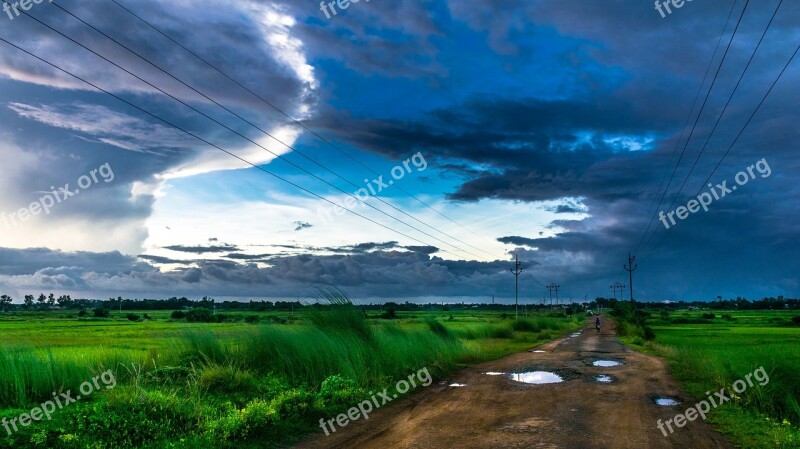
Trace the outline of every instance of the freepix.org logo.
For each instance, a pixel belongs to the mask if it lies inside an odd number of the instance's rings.
[[[755,164],[751,165],[745,170],[739,172],[734,176],[735,185],[728,186],[727,180],[715,186],[708,184],[709,190],[700,194],[694,199],[690,200],[687,204],[667,213],[659,211],[659,219],[667,230],[676,224],[675,216],[681,220],[686,219],[690,213],[696,213],[702,208],[705,212],[709,212],[709,206],[715,201],[717,201],[737,190],[739,186],[743,186],[752,180],[756,179],[756,171],[762,179],[771,176],[771,168],[764,157]]]
[[[70,183],[58,188],[51,186],[49,192],[39,192],[46,193],[37,200],[22,208],[10,214],[0,213],[0,222],[7,228],[12,227],[25,222],[31,218],[44,212],[45,215],[49,215],[56,206],[66,201],[72,197],[100,182],[100,178],[106,183],[112,182],[115,178],[114,173],[108,162],[80,177],[77,182],[78,188],[72,189]]]

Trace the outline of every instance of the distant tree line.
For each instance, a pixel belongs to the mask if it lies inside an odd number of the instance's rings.
[[[661,302],[637,302],[638,305],[651,308],[655,307],[668,310],[683,309],[694,307],[700,309],[725,310],[769,310],[800,309],[800,299],[785,298],[781,296],[776,297],[766,297],[759,300],[750,300],[740,297],[733,299],[723,299],[719,297],[711,301],[670,301],[669,303]],[[598,297],[589,306],[590,308],[600,306],[611,309],[619,302],[625,303],[629,301]]]
[[[165,299],[134,299],[118,297],[105,300],[89,299],[74,299],[69,295],[55,296],[54,292],[48,295],[42,293],[37,296],[25,294],[22,304],[13,304],[13,298],[7,294],[0,295],[0,311],[68,310],[104,309],[111,310],[153,310],[183,310],[200,309],[236,311],[286,311],[297,310],[307,307],[322,307],[322,304],[305,304],[300,301],[268,301],[264,300],[238,301],[218,301],[208,296],[198,300],[192,300],[185,297],[173,297]],[[667,309],[683,309],[691,307],[718,310],[763,310],[800,309],[800,299],[794,299],[778,296],[751,301],[740,297],[725,300],[719,297],[711,301],[676,301],[667,303],[659,302],[637,302],[640,306]],[[467,303],[413,303],[408,301],[400,303],[391,301],[381,304],[360,304],[358,308],[367,311],[381,311],[386,318],[394,318],[399,311],[416,311],[431,310],[454,311],[458,310],[499,311],[509,312],[515,309],[515,304]],[[586,304],[563,304],[559,307],[570,312],[577,311],[584,307],[612,309],[617,302],[627,303],[627,300],[599,297]],[[530,310],[546,309],[551,307],[537,302],[532,305],[529,300],[520,302],[520,310],[523,306]]]
[[[173,297],[166,299],[131,299],[119,297],[106,300],[88,299],[74,299],[69,295],[56,296],[51,292],[49,295],[41,294],[37,297],[33,295],[25,295],[22,304],[13,304],[13,298],[8,295],[0,295],[0,309],[4,311],[20,310],[24,311],[43,310],[72,310],[95,309],[120,310],[169,310],[208,309],[262,311],[286,311],[302,307],[302,303],[298,301],[293,302],[281,301],[251,301],[247,302],[233,301],[225,301],[219,302],[209,296],[199,300],[192,300],[185,297]]]

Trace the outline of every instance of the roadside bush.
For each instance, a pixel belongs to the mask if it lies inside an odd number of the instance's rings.
[[[349,406],[362,400],[367,394],[358,386],[358,382],[354,379],[345,377],[337,374],[329,377],[323,381],[320,388],[319,397],[325,407],[332,408],[343,406]]]
[[[244,440],[269,433],[278,422],[279,418],[273,406],[263,399],[257,399],[250,401],[244,408],[239,409],[230,403],[222,404],[223,414],[220,418],[207,422],[206,433],[216,439],[224,441],[231,440]]]
[[[280,419],[296,419],[305,415],[314,408],[316,396],[312,393],[303,389],[294,389],[280,393],[271,403],[271,407],[277,414]]]

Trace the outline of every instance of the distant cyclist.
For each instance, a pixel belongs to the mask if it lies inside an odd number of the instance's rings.
[[[601,323],[600,318],[598,315],[595,321],[595,325],[598,333],[600,332]]]

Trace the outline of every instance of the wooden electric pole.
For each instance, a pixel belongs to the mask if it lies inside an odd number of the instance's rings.
[[[635,260],[635,256],[632,256],[629,252],[628,260],[628,264],[624,266],[624,269],[629,272],[629,279],[630,297],[631,305],[635,310],[635,304],[633,294],[633,288],[632,273],[638,268],[638,264],[634,266],[633,261]]]
[[[515,255],[515,268],[510,270],[515,276],[515,318],[519,319],[518,318],[518,278],[519,274],[523,271],[521,268],[521,263],[518,259],[518,255]]]

